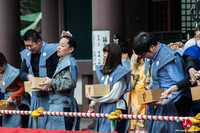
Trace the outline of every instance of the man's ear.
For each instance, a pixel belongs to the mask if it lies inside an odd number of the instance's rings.
[[[37,42],[39,43],[37,44],[39,44],[43,43],[42,42],[39,38]]]
[[[155,47],[154,45],[151,45],[149,51],[150,49],[150,52],[154,51]]]
[[[73,53],[74,51],[74,47],[70,47],[70,53]]]

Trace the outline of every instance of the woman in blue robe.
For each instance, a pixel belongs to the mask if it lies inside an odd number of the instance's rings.
[[[89,106],[89,112],[93,112],[95,108],[96,103],[100,103],[99,111],[97,112],[102,113],[111,114],[109,113],[114,112],[118,109],[119,109],[121,110],[123,114],[127,114],[128,112],[127,108],[127,104],[123,97],[123,96],[126,92],[130,91],[131,83],[131,74],[129,70],[123,66],[121,64],[121,56],[122,54],[120,46],[111,44],[108,44],[110,45],[106,45],[103,49],[104,53],[104,59],[105,65],[100,66],[96,66],[96,71],[98,79],[101,85],[102,84],[106,84],[110,85],[110,93],[100,98],[93,98],[89,96],[87,96],[88,98],[92,100]],[[106,118],[97,118],[96,121],[95,128],[94,132],[111,132],[111,121]],[[127,133],[128,131],[129,121],[124,119],[123,120],[117,121],[117,126],[116,130],[120,133]]]

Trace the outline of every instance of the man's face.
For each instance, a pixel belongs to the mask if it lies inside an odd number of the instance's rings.
[[[153,59],[153,57],[156,55],[151,52],[147,52],[142,55],[144,58]]]
[[[33,42],[31,41],[33,40],[26,40],[28,41],[24,41],[24,43],[27,50],[28,48],[28,50],[32,52],[30,53],[36,54],[34,53],[40,52],[41,48],[42,48],[42,44],[41,40],[37,40],[39,41],[37,43]]]
[[[75,50],[74,49],[73,47],[70,47],[69,43],[68,45],[69,40],[65,38],[62,38],[59,43],[58,47],[57,48],[57,55],[60,57],[64,57],[70,54],[73,54],[71,53]]]
[[[195,38],[196,42],[199,40],[200,40],[200,31],[198,29],[196,32]]]
[[[153,45],[151,45],[150,50],[150,52],[146,52],[141,55],[143,58],[153,59],[153,58],[157,52],[157,50],[155,46]]]

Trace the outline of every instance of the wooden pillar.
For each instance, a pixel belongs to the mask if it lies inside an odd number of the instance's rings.
[[[124,33],[124,9],[123,11],[124,4],[123,0],[92,0],[92,29],[95,30],[110,30],[110,35],[111,41],[109,42],[113,42],[112,41],[113,34],[119,34],[123,39]]]
[[[14,66],[19,68],[21,63],[20,63],[21,61],[19,51],[20,53],[20,1],[18,0],[0,0],[0,30],[0,51],[6,56],[8,63]]]
[[[42,19],[42,40],[46,41],[50,43],[51,42],[58,42],[59,40],[60,35],[59,30],[59,8],[58,10],[59,5],[59,1],[57,0],[41,0]]]
[[[110,41],[112,44],[113,40],[113,34],[119,34],[123,39],[124,35],[124,9],[123,11],[124,4],[123,0],[92,0],[92,30],[109,30],[110,32]],[[97,80],[96,72],[93,72],[93,81],[94,83],[98,83],[98,78]]]

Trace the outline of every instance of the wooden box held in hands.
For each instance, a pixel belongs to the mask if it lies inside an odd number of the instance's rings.
[[[85,94],[87,97],[87,93],[90,97],[101,97],[106,95],[110,93],[110,85],[95,84],[93,85],[85,85]]]
[[[193,87],[189,88],[191,89],[192,100],[195,101],[200,101],[200,86],[196,86],[198,87]]]
[[[151,89],[140,92],[137,92],[137,96],[138,102],[139,105],[144,104],[155,102],[164,100],[159,97],[161,97],[161,93],[165,91],[164,90],[163,88],[158,88],[160,89]]]
[[[46,80],[46,78],[45,78],[36,77],[31,80],[33,81],[26,81],[24,82],[25,92],[37,91],[41,91],[44,87],[45,86],[40,86],[40,84],[44,83]]]
[[[39,91],[37,89],[33,89],[31,88],[32,82],[30,81],[24,81],[24,85],[25,91],[26,92]]]
[[[14,105],[12,104],[10,104],[9,109],[6,108],[6,101],[8,100],[0,100],[0,110],[10,110],[14,110]]]
[[[33,89],[37,89],[41,90],[45,87],[44,86],[40,86],[40,84],[44,83],[46,80],[46,78],[44,78],[36,77],[32,79],[31,89],[32,88]]]

